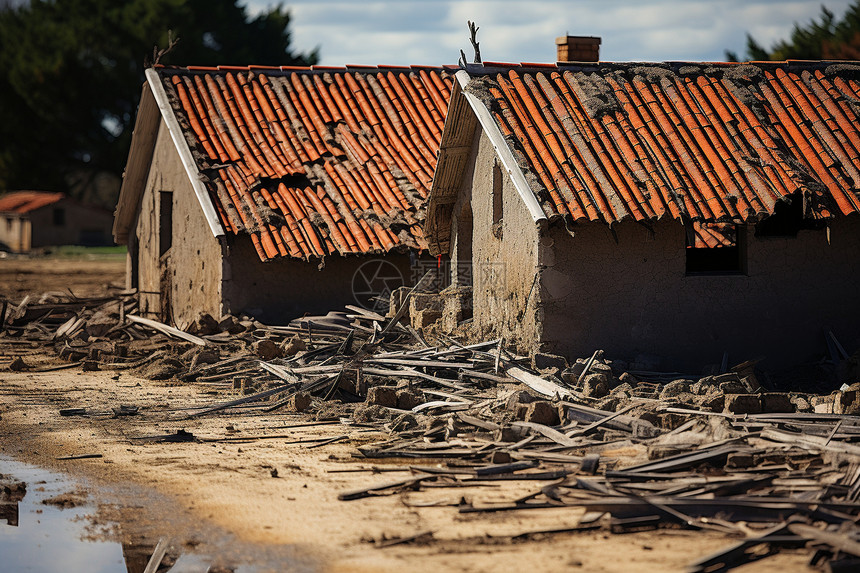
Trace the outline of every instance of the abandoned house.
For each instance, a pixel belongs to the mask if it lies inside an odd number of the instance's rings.
[[[414,260],[427,246],[423,233],[424,207],[434,172],[454,71],[439,67],[315,67],[310,68],[226,67],[154,68],[147,70],[131,148],[116,211],[114,232],[117,243],[128,244],[127,286],[139,289],[141,313],[184,327],[203,312],[215,316],[248,313],[262,320],[279,320],[336,309],[413,281]]]
[[[729,64],[693,63],[612,63],[596,62],[546,64],[475,64],[457,72],[427,213],[426,233],[432,254],[450,253],[453,286],[445,291],[443,321],[471,320],[476,336],[502,336],[524,348],[584,357],[600,347],[610,356],[652,366],[694,368],[720,362],[726,352],[732,363],[764,357],[769,368],[821,358],[835,338],[849,353],[860,346],[860,287],[860,65],[816,62]]]
[[[60,193],[54,193],[39,191],[15,191],[0,195],[0,247],[16,253],[25,253],[37,248],[66,245],[101,246],[114,244],[111,238],[112,215],[108,210],[95,206],[83,204]]]

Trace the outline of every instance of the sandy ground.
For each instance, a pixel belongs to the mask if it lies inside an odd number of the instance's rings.
[[[0,260],[0,297],[5,297],[17,301],[27,294],[34,294],[55,291],[67,293],[69,289],[78,296],[89,296],[103,293],[108,285],[123,286],[125,279],[125,262],[122,258],[114,257],[91,260],[71,258],[39,257],[35,258],[12,257]]]
[[[184,409],[222,400],[200,385],[173,386],[110,372],[63,371],[47,373],[4,373],[0,397],[0,446],[5,454],[51,469],[59,469],[106,486],[136,484],[164,495],[145,509],[160,524],[152,532],[181,539],[189,537],[188,523],[208,522],[239,540],[246,555],[271,547],[291,550],[288,557],[314,571],[505,571],[562,571],[574,568],[586,571],[679,571],[696,559],[733,542],[719,535],[667,530],[620,535],[598,532],[544,536],[536,540],[513,542],[506,536],[576,525],[582,512],[568,509],[461,515],[454,506],[463,495],[477,505],[519,497],[539,487],[530,483],[506,484],[498,488],[440,489],[344,502],[337,500],[337,493],[408,476],[403,460],[386,463],[354,459],[355,446],[385,437],[379,433],[341,424],[291,427],[308,421],[296,415],[269,415],[251,411],[184,420]],[[740,569],[751,571],[802,570],[805,564],[804,554],[784,553]],[[112,418],[108,414],[83,417],[61,417],[58,410],[71,407],[106,412],[124,403],[142,407],[139,416]],[[415,534],[432,530],[434,542],[378,548],[371,541]],[[172,433],[183,428],[201,440],[193,443],[155,443],[137,438]],[[311,449],[300,441],[348,434],[349,441]],[[100,453],[103,458],[59,461],[57,457]],[[135,513],[140,509],[140,498],[126,500]],[[252,439],[275,434],[278,438]],[[413,507],[433,503],[439,507]],[[134,524],[123,524],[131,532]]]
[[[22,355],[32,365],[59,364],[40,347],[6,341],[0,344],[0,452],[20,460],[87,480],[95,497],[103,499],[102,519],[119,521],[112,534],[152,546],[160,536],[170,536],[180,543],[213,547],[237,561],[252,561],[266,570],[357,572],[447,571],[540,572],[580,570],[592,572],[683,571],[689,563],[737,541],[717,534],[666,529],[614,536],[602,531],[537,535],[523,541],[510,536],[574,526],[582,516],[581,510],[553,509],[460,515],[456,507],[462,496],[476,505],[511,500],[538,490],[540,482],[503,482],[496,487],[438,488],[339,502],[338,493],[408,477],[408,465],[435,465],[439,460],[370,460],[357,458],[356,446],[388,437],[368,428],[340,424],[308,425],[308,418],[281,412],[266,414],[254,408],[188,419],[188,408],[222,402],[236,394],[202,385],[155,382],[112,371],[83,372],[78,368],[36,373],[10,372],[5,368],[14,355]],[[806,570],[807,552],[785,552],[737,569],[741,571],[781,572]],[[74,268],[46,265],[50,277],[32,284],[48,284],[59,276],[91,277],[88,288],[97,289],[122,270],[96,264],[92,274],[75,275]],[[174,433],[183,428],[198,439],[187,443],[164,443],[140,438]],[[380,547],[374,542],[432,531],[430,541]],[[140,406],[139,415],[113,417],[111,409],[123,405]],[[9,261],[0,261],[0,288],[8,289]],[[87,408],[89,416],[59,416],[60,408]],[[309,441],[345,435],[347,440],[316,447]],[[100,458],[61,460],[57,457],[99,453]]]

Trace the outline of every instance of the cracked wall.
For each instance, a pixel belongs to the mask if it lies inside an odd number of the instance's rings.
[[[538,290],[536,282],[538,263],[538,229],[508,175],[498,161],[493,146],[482,130],[476,130],[470,158],[453,211],[451,239],[451,263],[452,273],[471,271],[473,287],[473,336],[487,339],[503,336],[506,340],[525,350],[532,348],[539,340]],[[468,237],[469,222],[464,219],[468,216],[467,204],[471,211],[472,236]],[[494,176],[496,190],[502,194],[494,206]],[[465,241],[471,241],[471,249],[463,247]],[[452,284],[458,283],[452,275]]]

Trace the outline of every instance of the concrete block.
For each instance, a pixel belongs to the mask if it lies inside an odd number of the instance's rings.
[[[219,353],[217,350],[209,348],[204,348],[196,352],[191,359],[191,369],[193,370],[205,364],[212,364],[218,362],[220,358]]]
[[[604,398],[597,402],[594,406],[596,409],[603,410],[608,412],[612,412],[617,411],[618,407],[621,402],[621,397],[615,395],[611,395]]]
[[[397,392],[396,388],[384,386],[375,386],[368,389],[367,394],[366,403],[371,404],[389,407],[397,407],[398,402],[397,397]]]
[[[525,421],[542,424],[549,426],[557,426],[560,422],[557,409],[551,402],[543,400],[537,400],[528,405],[525,415]]]
[[[845,414],[853,414],[856,409],[851,406],[860,400],[860,383],[856,383],[849,386],[845,390],[841,390],[836,393],[838,397],[837,402],[836,413]]]
[[[255,355],[264,360],[270,360],[284,356],[283,355],[283,350],[274,342],[267,339],[259,340],[253,343],[251,348]]]
[[[227,332],[231,334],[238,334],[245,331],[245,327],[240,322],[237,318],[231,315],[225,315],[218,324],[219,331],[223,332]]]
[[[813,397],[813,412],[820,414],[830,414],[835,413],[836,407],[835,409],[836,402],[833,395],[828,396],[817,396]]]
[[[661,400],[665,400],[677,397],[681,394],[690,392],[691,384],[689,380],[675,380],[665,385],[661,392],[659,397]]]
[[[436,310],[441,312],[442,308],[442,300],[438,293],[422,293],[416,292],[411,296],[409,303],[409,308],[410,314],[413,314],[420,310],[429,309]]]
[[[516,390],[506,399],[506,409],[515,413],[519,407],[535,401],[537,399],[527,392],[522,390]]]
[[[291,338],[284,340],[281,345],[281,349],[283,353],[283,356],[293,356],[299,352],[307,349],[305,342],[301,338],[298,334],[294,334]]]
[[[424,402],[419,395],[407,389],[401,389],[396,391],[396,407],[405,410],[410,410]]]
[[[790,398],[791,403],[794,405],[796,412],[803,412],[805,413],[813,411],[813,407],[808,399],[802,396],[792,395]]]
[[[310,407],[312,400],[311,395],[307,392],[298,392],[290,398],[287,405],[289,409],[298,412],[304,412]]]
[[[96,316],[88,320],[85,327],[86,334],[91,337],[97,338],[105,336],[111,328],[115,327],[118,323],[118,319],[105,316],[100,318]]]
[[[559,355],[544,353],[535,353],[532,358],[532,363],[534,368],[540,370],[551,368],[556,368],[560,370],[566,369],[568,365],[566,358]]]
[[[596,398],[602,398],[608,395],[609,391],[609,386],[607,378],[604,374],[595,373],[591,374],[587,374],[583,382],[582,394],[587,397]]]
[[[743,383],[739,380],[729,380],[731,381],[722,382],[718,384],[720,391],[725,394],[746,394],[750,392],[750,390],[747,385]]]
[[[439,293],[442,303],[442,329],[447,332],[453,331],[463,319],[472,315],[472,287],[459,287],[451,286]]]
[[[424,309],[417,310],[410,315],[411,323],[412,327],[416,329],[423,329],[442,318],[442,312],[435,309],[426,308]]]
[[[214,319],[210,314],[204,313],[199,315],[188,329],[189,333],[199,336],[211,335],[220,332],[219,326],[219,322]]]
[[[760,396],[755,394],[726,394],[725,397],[724,411],[728,413],[739,414],[750,414],[761,413],[762,409],[762,401]]]
[[[494,432],[494,437],[496,441],[505,442],[518,442],[527,436],[529,431],[527,428],[519,427],[506,426],[499,429]]]
[[[562,380],[566,383],[570,385],[576,385],[579,377],[584,370],[585,364],[581,362],[577,361],[568,368],[563,370],[560,376]]]

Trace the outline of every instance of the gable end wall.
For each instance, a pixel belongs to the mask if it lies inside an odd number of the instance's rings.
[[[182,327],[186,326],[201,313],[208,313],[217,319],[221,317],[221,285],[223,270],[221,243],[212,234],[166,126],[162,120],[159,129],[156,144],[134,231],[138,261],[138,286],[140,293],[140,311],[142,315],[158,319]],[[161,191],[169,191],[173,193],[172,246],[160,261],[159,255],[160,241],[159,195]],[[169,291],[171,311],[170,316],[161,316],[162,294]]]
[[[451,245],[450,249],[452,272],[468,267],[468,263],[461,261],[457,246],[467,238],[462,235],[467,226],[460,218],[466,202],[470,202],[473,219],[472,256],[473,295],[473,324],[476,336],[488,339],[501,336],[524,351],[532,348],[539,339],[539,294],[536,282],[538,270],[538,229],[508,174],[501,168],[503,214],[500,238],[493,234],[493,166],[498,160],[492,144],[482,130],[477,130],[472,152],[453,211]]]

